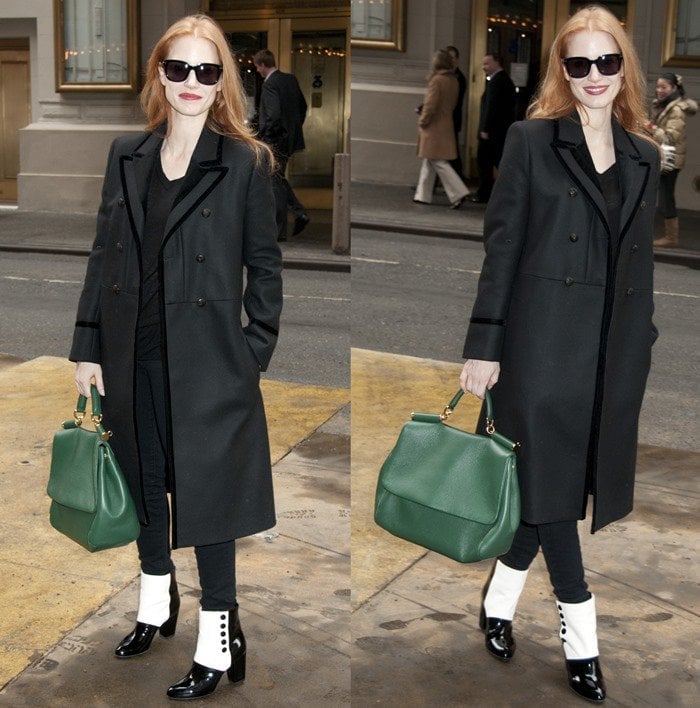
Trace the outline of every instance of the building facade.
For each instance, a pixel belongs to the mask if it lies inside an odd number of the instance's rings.
[[[276,55],[279,68],[297,74],[309,106],[305,128],[310,149],[294,157],[289,166],[290,179],[309,208],[331,206],[332,155],[348,150],[349,98],[349,0],[276,0],[4,0],[0,5],[0,168],[0,203],[16,204],[23,210],[93,213],[97,209],[109,146],[114,137],[143,129],[143,119],[138,100],[145,65],[154,44],[168,26],[184,15],[205,11],[222,24],[239,64],[253,119],[261,82],[250,61],[255,51],[268,46]]]
[[[353,180],[401,185],[414,185],[418,175],[416,107],[422,103],[431,56],[435,50],[453,44],[460,52],[460,67],[468,81],[460,149],[467,172],[475,177],[479,103],[485,79],[480,65],[485,51],[499,51],[518,89],[518,110],[522,115],[536,85],[540,68],[546,60],[553,37],[572,12],[587,3],[570,0],[385,0],[352,0],[353,16],[352,82],[353,130],[351,145]],[[700,3],[689,0],[614,0],[605,3],[621,20],[631,34],[646,75],[650,99],[658,74],[667,72],[681,73],[689,97],[700,98]],[[676,193],[679,208],[700,210],[700,116],[688,120],[688,149],[686,165],[679,175]],[[385,29],[392,23],[393,37]]]

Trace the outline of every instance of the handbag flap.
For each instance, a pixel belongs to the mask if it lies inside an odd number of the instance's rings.
[[[484,524],[492,524],[497,516],[503,490],[507,489],[506,478],[515,471],[515,453],[506,449],[488,437],[469,433],[443,424],[412,421],[405,424],[393,450],[385,462],[380,473],[379,484],[392,494],[454,516]]]
[[[61,505],[84,512],[94,513],[97,508],[97,470],[102,452],[102,441],[97,433],[76,428],[60,430],[54,435],[50,475],[47,490],[49,497]]]

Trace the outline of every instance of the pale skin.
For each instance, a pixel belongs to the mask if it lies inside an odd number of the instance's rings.
[[[614,100],[621,89],[624,75],[624,63],[620,72],[613,76],[603,76],[598,71],[597,66],[593,64],[587,77],[576,79],[569,77],[565,70],[565,77],[576,100],[583,123],[583,133],[596,170],[601,173],[608,169],[615,161],[615,156],[611,120]],[[500,372],[500,362],[472,359],[467,359],[460,376],[460,385],[463,390],[483,399],[486,389],[490,389],[497,383]],[[582,31],[572,35],[567,45],[566,57],[584,57],[595,59],[604,54],[619,53],[619,49],[613,37],[606,32],[596,31]]]
[[[168,131],[161,148],[161,164],[164,173],[169,180],[179,179],[185,175],[197,142],[204,127],[211,107],[221,89],[221,81],[212,86],[201,85],[197,80],[195,72],[191,70],[185,82],[171,82],[166,77],[163,67],[159,65],[159,80],[164,87],[165,97],[169,104]],[[211,41],[191,35],[175,38],[171,43],[166,58],[186,61],[191,67],[203,63],[221,64],[217,48]],[[85,396],[90,396],[90,383],[94,382],[100,394],[105,395],[102,368],[99,364],[91,362],[78,362],[75,371],[75,381],[78,392]]]

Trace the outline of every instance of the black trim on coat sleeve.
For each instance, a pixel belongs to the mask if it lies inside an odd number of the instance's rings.
[[[477,317],[470,317],[470,323],[475,324],[487,324],[492,325],[505,326],[507,320],[501,319],[497,319]]]

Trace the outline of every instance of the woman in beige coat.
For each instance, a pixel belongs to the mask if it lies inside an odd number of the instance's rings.
[[[453,70],[453,63],[449,53],[439,49],[433,56],[431,73],[428,79],[428,88],[419,116],[419,133],[418,156],[423,159],[418,183],[414,197],[415,202],[427,204],[431,203],[436,174],[440,177],[450,202],[450,208],[459,208],[469,192],[461,179],[448,162],[457,157],[457,146],[455,138],[452,115],[458,99],[459,85]]]
[[[672,73],[664,73],[656,80],[656,98],[652,104],[651,119],[645,128],[657,143],[663,146],[665,155],[659,185],[659,207],[664,217],[664,235],[653,242],[654,247],[677,247],[679,243],[679,227],[675,201],[675,187],[678,174],[685,164],[686,146],[686,116],[694,115],[697,110],[697,103],[691,99],[686,99],[681,77]]]

